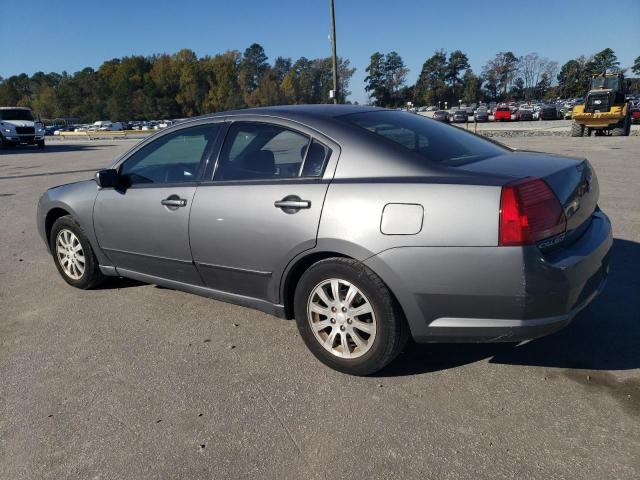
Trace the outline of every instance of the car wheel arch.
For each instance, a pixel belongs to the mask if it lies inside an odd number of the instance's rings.
[[[287,270],[283,277],[281,292],[281,298],[284,308],[285,317],[288,319],[294,319],[294,299],[296,287],[299,280],[306,270],[319,261],[329,258],[354,258],[347,255],[333,251],[314,251],[294,261]]]
[[[72,216],[72,213],[70,211],[60,207],[54,207],[47,212],[45,219],[45,233],[48,245],[51,248],[50,242],[49,241],[52,228],[54,223],[60,218],[64,216]]]
[[[342,258],[355,260],[374,272],[382,281],[387,287],[404,318],[407,318],[402,302],[398,298],[391,285],[385,280],[385,276],[382,275],[366,261],[367,259],[362,260],[346,254],[335,251],[316,251],[298,259],[285,273],[282,284],[282,293],[281,297],[284,308],[284,314],[286,319],[294,319],[294,305],[295,291],[299,280],[305,272],[313,265],[322,260],[329,258]]]

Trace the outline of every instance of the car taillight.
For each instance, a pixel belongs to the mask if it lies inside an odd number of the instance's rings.
[[[502,187],[500,210],[499,231],[499,246],[515,246],[532,244],[564,232],[566,228],[566,218],[560,202],[553,192],[543,180],[536,178],[525,178]]]

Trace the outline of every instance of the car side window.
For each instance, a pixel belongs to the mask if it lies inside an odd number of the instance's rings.
[[[330,149],[316,140],[313,140],[309,148],[303,165],[302,174],[303,177],[320,177],[324,174],[324,169],[331,153]]]
[[[145,146],[136,152],[124,162],[120,168],[120,175],[125,178],[129,185],[144,184],[185,183],[195,181],[199,166],[210,143],[214,141],[222,125],[215,123],[196,126],[179,130],[161,137]]]
[[[310,146],[310,137],[277,125],[264,123],[234,122],[230,128],[218,162],[218,166],[215,176],[215,180],[251,180],[289,178],[299,177],[301,173],[301,168]]]

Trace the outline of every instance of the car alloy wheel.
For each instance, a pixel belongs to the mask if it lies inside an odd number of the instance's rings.
[[[314,335],[323,348],[337,357],[351,359],[362,356],[370,350],[375,340],[377,327],[374,309],[365,295],[353,284],[343,279],[331,278],[321,282],[314,287],[309,296],[307,308],[307,317]]]
[[[84,275],[85,269],[85,255],[80,241],[76,235],[69,229],[61,229],[56,238],[56,254],[59,262],[65,274],[70,278],[74,280],[78,280]]]

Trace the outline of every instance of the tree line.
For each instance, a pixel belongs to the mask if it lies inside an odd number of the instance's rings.
[[[249,107],[282,104],[327,103],[333,80],[331,57],[312,59],[302,57],[296,60],[279,56],[271,64],[261,45],[254,43],[243,52],[229,51],[213,56],[198,57],[192,50],[184,49],[172,55],[134,56],[119,58],[104,62],[97,70],[89,67],[73,74],[37,72],[31,76],[21,74],[0,80],[0,106],[30,106],[35,113],[46,119],[73,117],[86,121],[105,119],[114,121],[189,117],[206,113]],[[349,60],[338,58],[339,101],[344,102],[349,94],[349,83],[355,69],[351,68]]]
[[[558,97],[567,98],[583,96],[587,92],[590,78],[593,74],[605,71],[621,71],[620,64],[613,50],[608,48],[588,57],[582,56],[568,61],[559,68],[558,63],[534,53],[518,57],[511,51],[499,52],[483,66],[479,76],[471,69],[468,56],[458,49],[448,54],[443,50],[439,50],[425,60],[415,85],[406,85],[408,70],[398,52],[383,53],[377,52],[371,55],[370,62],[366,69],[365,88],[375,105],[396,107],[411,102],[416,105],[436,105],[444,108],[445,102],[450,106],[456,105],[460,102],[467,104],[480,101],[531,100],[549,99]],[[638,91],[640,86],[640,78],[630,80],[631,90]],[[640,55],[630,70],[640,76]]]
[[[97,70],[89,67],[73,74],[37,72],[31,76],[21,74],[0,80],[0,106],[28,106],[44,119],[72,117],[87,121],[106,119],[114,121],[189,117],[201,114],[247,107],[289,104],[328,103],[333,79],[331,57],[312,59],[302,57],[296,60],[279,56],[271,64],[261,44],[254,43],[242,52],[229,51],[213,56],[198,57],[192,50],[184,49],[172,55],[134,56],[113,59],[103,63]],[[460,102],[519,100],[580,97],[586,93],[591,75],[598,72],[620,70],[620,64],[613,50],[607,48],[595,54],[570,60],[560,67],[557,62],[533,53],[518,57],[511,51],[499,52],[484,65],[478,75],[471,68],[467,55],[458,49],[449,53],[439,49],[424,62],[415,84],[409,86],[406,81],[409,70],[398,52],[372,54],[366,71],[365,88],[373,104],[388,107],[404,106],[409,101],[417,105],[453,106]],[[354,71],[348,59],[338,58],[338,102],[347,102],[350,81]],[[640,55],[630,69],[640,77]],[[639,91],[640,78],[630,80],[631,90]]]

